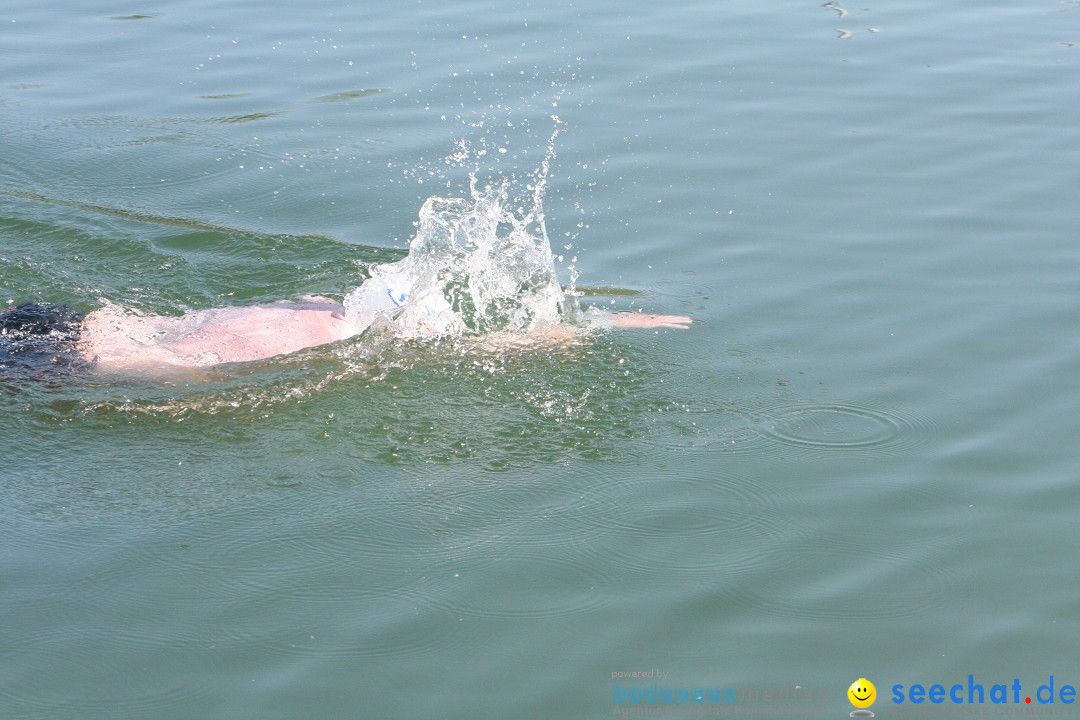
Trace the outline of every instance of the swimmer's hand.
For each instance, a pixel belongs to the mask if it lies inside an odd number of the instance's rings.
[[[633,312],[621,312],[610,315],[611,321],[616,328],[660,328],[687,329],[692,322],[691,318],[687,316],[649,314]]]

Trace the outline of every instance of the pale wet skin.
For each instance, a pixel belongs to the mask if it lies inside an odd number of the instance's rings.
[[[324,297],[309,297],[300,302],[282,302],[266,305],[206,309],[175,317],[138,314],[111,304],[90,313],[84,319],[79,345],[81,355],[99,371],[166,371],[177,368],[198,368],[227,363],[249,362],[287,354],[352,338],[368,328],[350,322],[342,304]],[[668,328],[685,329],[691,322],[690,317],[639,313],[603,313],[604,324],[619,328]],[[562,325],[534,330],[528,337],[556,340],[573,336],[580,328]]]
[[[267,305],[207,309],[175,317],[137,314],[111,304],[88,314],[84,320],[79,346],[82,356],[103,371],[164,369],[182,367],[205,367],[220,364],[259,360],[349,338],[362,331],[346,319],[343,306],[325,298],[310,298],[303,302],[284,302]]]

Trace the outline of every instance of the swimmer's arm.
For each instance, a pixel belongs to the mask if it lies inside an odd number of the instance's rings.
[[[655,328],[687,329],[692,322],[692,318],[685,316],[649,314],[637,312],[620,312],[616,313],[590,308],[586,314],[586,328],[650,329]],[[575,344],[581,340],[581,327],[563,324],[535,329],[526,335],[518,338],[527,337],[534,341],[549,342],[557,344]],[[509,335],[500,339],[503,343],[512,342]]]
[[[637,329],[663,328],[680,329],[687,329],[692,322],[691,317],[676,315],[663,315],[638,312],[610,312],[593,307],[588,309],[583,316],[587,326],[602,328]]]
[[[636,312],[620,312],[611,314],[611,320],[616,328],[660,328],[687,329],[693,320],[688,316],[651,314]]]

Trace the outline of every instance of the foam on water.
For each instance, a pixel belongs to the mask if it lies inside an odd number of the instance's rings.
[[[523,333],[573,318],[576,308],[573,291],[562,291],[544,221],[543,200],[557,129],[549,140],[547,153],[536,172],[530,174],[524,192],[516,192],[512,182],[504,177],[482,185],[475,170],[469,173],[468,197],[429,197],[423,204],[407,256],[400,261],[370,266],[371,278],[344,298],[345,309],[353,323],[388,330],[398,335],[426,338],[508,332]]]

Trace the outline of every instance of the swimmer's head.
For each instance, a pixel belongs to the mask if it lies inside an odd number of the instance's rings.
[[[405,260],[400,262],[371,266],[371,277],[345,297],[344,304],[348,321],[360,332],[376,325],[401,337],[422,338],[462,334],[465,328],[460,316],[454,311],[443,295],[441,286],[435,280],[425,283],[416,276]]]
[[[7,372],[14,370],[27,371],[31,374],[78,367],[82,362],[76,347],[80,332],[83,314],[72,310],[64,305],[48,303],[29,303],[0,310],[0,366]]]
[[[346,311],[346,317],[358,331],[363,331],[372,325],[381,317],[391,317],[400,308],[407,304],[412,287],[404,283],[392,284],[382,277],[374,275],[345,297],[344,304]]]
[[[48,303],[28,303],[19,306],[7,308],[0,313],[0,334],[13,339],[37,336],[54,336],[78,332],[83,315],[63,305]]]

